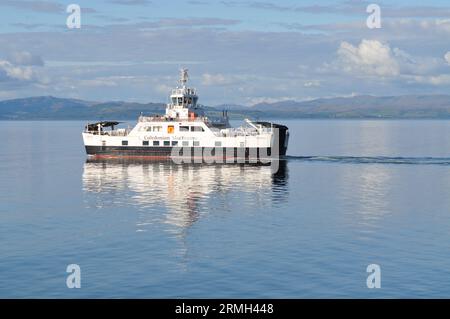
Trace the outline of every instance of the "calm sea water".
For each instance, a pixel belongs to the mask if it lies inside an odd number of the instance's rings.
[[[162,163],[87,162],[81,139],[82,122],[0,122],[1,149],[0,156],[0,297],[298,297],[450,297],[450,121],[297,121],[282,121],[290,127],[291,135],[289,157],[276,175],[272,175],[269,167],[245,166],[180,166]],[[75,263],[81,267],[81,289],[67,289],[66,284],[66,266]],[[368,289],[366,267],[374,263],[381,266],[381,289]]]

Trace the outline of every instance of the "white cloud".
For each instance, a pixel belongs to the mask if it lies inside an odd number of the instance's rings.
[[[315,87],[319,87],[321,84],[322,83],[318,80],[312,80],[304,82],[303,86],[307,88]]]
[[[251,97],[244,99],[246,100],[244,104],[248,106],[252,106],[257,104],[266,103],[274,103],[286,101],[299,100],[299,98],[297,97]]]
[[[357,46],[353,45],[345,41],[342,41],[337,51],[338,59],[331,63],[324,63],[321,68],[318,68],[318,72],[325,74],[332,75],[343,71],[351,76],[358,77],[363,77],[365,82],[374,86],[378,83],[389,83],[393,86],[413,85],[416,84],[431,86],[443,86],[449,84],[450,74],[444,68],[445,64],[443,59],[438,57],[413,55],[398,48],[392,47],[388,44],[375,40],[369,40],[363,39]],[[450,51],[444,55],[445,61],[450,65]]]
[[[221,85],[227,85],[233,83],[232,79],[227,77],[220,73],[216,74],[205,73],[203,74],[202,75],[202,84],[206,86]]]
[[[450,32],[450,19],[436,19],[432,20],[428,20],[420,21],[419,24],[421,28],[425,30],[438,31],[448,33]]]
[[[391,49],[388,44],[384,44],[376,40],[369,40],[363,39],[360,44],[356,47],[347,42],[341,42],[340,46],[337,52],[341,69],[348,73],[372,75],[386,77],[399,75],[400,69],[399,64],[395,58]]]
[[[173,89],[173,84],[172,86],[165,84],[159,84],[155,86],[156,91],[163,94],[169,95],[172,89]]]
[[[28,81],[32,80],[35,74],[34,73],[32,68],[28,66],[23,67],[14,65],[8,61],[4,60],[0,60],[0,79],[3,78],[7,80],[11,80]]]
[[[450,74],[439,74],[441,75],[429,76],[415,76],[413,80],[414,80],[414,82],[422,84],[426,84],[435,86],[450,85]]]
[[[35,66],[43,66],[43,62],[41,58],[33,55],[27,51],[15,51],[6,59],[0,60],[0,82],[6,83],[9,82],[17,83],[22,82],[32,82],[37,83],[42,81],[45,82],[45,77],[41,78],[41,77],[36,70]]]
[[[17,65],[31,65],[42,66],[45,64],[44,63],[41,57],[34,55],[31,53],[27,51],[16,51],[11,53],[8,60]]]
[[[404,51],[397,48],[392,48],[393,55],[400,67],[400,75],[409,75],[413,74],[422,75],[432,75],[438,73],[441,69],[443,65],[442,60],[434,57],[422,57],[414,56]]]
[[[93,79],[81,80],[79,84],[83,86],[94,87],[111,87],[118,86],[117,82],[107,78],[95,78]]]

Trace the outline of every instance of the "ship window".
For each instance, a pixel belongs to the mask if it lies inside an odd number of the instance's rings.
[[[143,141],[142,144],[144,146],[148,146],[149,145],[149,141]]]
[[[150,132],[152,131],[152,127],[151,126],[147,126],[143,128],[145,129],[143,130]]]
[[[160,142],[158,141],[153,141],[153,146],[159,146],[160,144]]]
[[[215,147],[221,147],[222,145],[222,143],[220,141],[216,141],[215,143]]]
[[[170,141],[164,141],[164,146],[170,146]]]
[[[189,141],[183,141],[182,144],[184,146],[189,146]]]
[[[175,106],[176,102],[176,98],[172,98],[172,104],[174,104]]]
[[[189,131],[189,126],[180,126],[179,128],[180,132],[184,132]]]
[[[127,146],[128,145],[128,141],[124,140],[122,140],[122,144],[123,146]]]
[[[183,100],[180,96],[178,99],[178,105],[182,105],[182,100]]]
[[[199,141],[193,141],[193,146],[199,146],[200,145]]]
[[[153,132],[158,132],[162,131],[162,126],[153,126]]]
[[[178,145],[178,141],[172,141],[172,146],[174,146]]]
[[[245,143],[244,142],[240,142],[240,146],[241,148],[245,147]]]
[[[199,126],[191,126],[191,131],[194,132],[202,132],[204,131],[203,127]]]

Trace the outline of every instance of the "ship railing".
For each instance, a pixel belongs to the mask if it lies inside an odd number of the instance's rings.
[[[172,89],[171,94],[172,95],[182,95],[180,96],[187,95],[196,95],[196,90],[193,88],[178,88],[176,89]]]
[[[256,136],[264,134],[270,134],[273,132],[271,128],[262,128],[257,130],[252,128],[236,128],[234,129],[228,129],[219,131],[218,134],[223,137],[227,137],[246,136]]]
[[[86,131],[86,133],[89,133],[94,135],[111,136],[127,136],[131,131],[131,129],[119,129],[115,130],[103,131],[93,130]]]
[[[139,122],[159,122],[178,121],[198,122],[206,122],[207,118],[202,117],[190,118],[192,117],[182,119],[177,117],[171,118],[163,116],[140,116],[138,119]]]
[[[102,135],[115,136],[127,136],[131,131],[131,129],[117,129],[119,130],[108,131],[104,131]]]

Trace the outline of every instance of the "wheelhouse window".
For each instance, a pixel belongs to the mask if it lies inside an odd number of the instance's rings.
[[[159,146],[160,144],[160,142],[158,141],[153,141],[153,146]]]
[[[178,141],[172,141],[172,146],[174,146],[178,145]]]
[[[127,146],[128,145],[128,141],[126,140],[122,140],[122,146]]]
[[[200,145],[199,141],[193,141],[193,146],[200,146]]]
[[[164,141],[164,146],[170,146],[170,141]]]
[[[153,132],[161,132],[162,130],[162,126],[153,126]]]
[[[215,141],[215,147],[221,147],[222,145],[221,141]]]
[[[189,146],[189,141],[182,141],[182,146]]]
[[[191,132],[204,132],[204,131],[203,127],[199,126],[191,126]]]
[[[189,126],[180,126],[179,128],[180,132],[185,132],[189,131]]]
[[[143,141],[142,144],[144,146],[148,146],[149,145],[149,141]]]

